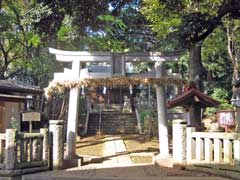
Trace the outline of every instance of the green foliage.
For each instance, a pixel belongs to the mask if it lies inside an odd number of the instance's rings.
[[[74,28],[73,27],[73,20],[71,16],[67,15],[64,17],[64,21],[63,19],[62,24],[58,32],[57,33],[57,37],[59,41],[64,41],[65,43],[69,41],[70,41],[70,42],[76,38],[76,32]]]
[[[9,123],[10,127],[9,128],[20,130],[20,124],[19,119],[18,121],[15,117],[11,117],[10,121],[10,125]]]
[[[222,110],[232,110],[233,108],[233,107],[229,102],[228,100],[227,100],[229,96],[229,92],[226,89],[222,88],[215,88],[211,96],[213,98],[221,103],[219,106],[220,107],[215,108],[215,107],[206,108],[205,115],[209,116],[209,117],[216,113],[217,111]]]
[[[4,1],[3,5],[4,9],[0,17],[0,61],[0,78],[5,79],[17,77],[24,69],[19,68],[25,66],[30,66],[33,57],[35,57],[34,51],[38,49],[41,42],[41,38],[34,28],[34,24],[38,22],[43,18],[51,14],[51,10],[46,6],[42,4],[37,4],[33,1],[29,1],[28,3],[24,3],[21,1]],[[15,68],[17,64],[20,67]]]
[[[202,58],[203,64],[205,68],[208,72],[208,80],[216,80],[214,81],[221,80],[226,80],[232,73],[232,67],[231,62],[227,53],[227,49],[226,44],[227,46],[227,41],[225,33],[223,29],[221,28],[217,28],[204,42],[202,46]]]
[[[152,109],[141,109],[139,110],[140,114],[140,118],[143,129],[144,134],[148,136],[150,137],[148,138],[157,137],[158,133],[158,122],[156,117],[157,115],[156,116],[156,111]]]

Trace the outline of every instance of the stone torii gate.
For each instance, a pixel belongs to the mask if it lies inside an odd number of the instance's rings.
[[[111,64],[112,68],[112,73],[101,73],[101,77],[99,74],[87,76],[88,78],[99,78],[118,76],[125,76],[125,62],[155,62],[156,78],[160,78],[164,75],[162,63],[168,61],[177,61],[180,53],[168,55],[163,55],[159,52],[133,53],[121,53],[99,52],[77,51],[66,51],[49,48],[49,53],[56,55],[56,61],[67,62],[72,63],[72,69],[64,69],[64,73],[54,73],[54,79],[69,80],[80,80],[85,78],[86,76],[81,70],[83,62],[107,62]],[[68,112],[67,133],[67,146],[66,159],[71,159],[76,157],[75,151],[76,141],[76,134],[78,118],[78,110],[79,88],[70,88],[69,108]],[[156,85],[157,104],[158,116],[159,140],[161,142],[160,151],[160,157],[166,157],[169,155],[168,132],[167,125],[166,110],[165,89],[163,85]]]

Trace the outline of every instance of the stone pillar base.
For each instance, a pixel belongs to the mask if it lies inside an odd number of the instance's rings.
[[[75,167],[79,167],[82,166],[83,162],[83,158],[81,157],[79,157],[75,159],[64,159],[63,162],[63,169],[71,168]]]
[[[170,155],[168,156],[163,156],[160,154],[158,154],[155,158],[155,164],[156,164],[162,167],[166,167],[171,168],[173,167],[173,159]]]

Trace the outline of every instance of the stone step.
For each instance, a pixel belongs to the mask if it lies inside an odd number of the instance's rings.
[[[136,116],[135,113],[131,113],[113,112],[102,112],[101,117],[101,127],[100,131],[105,134],[113,134],[126,133],[130,134],[134,133],[138,133]],[[99,128],[99,113],[91,113],[89,117],[88,132],[88,134],[96,134]]]

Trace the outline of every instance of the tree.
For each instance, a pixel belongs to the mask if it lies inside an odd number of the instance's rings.
[[[38,22],[42,17],[46,16],[52,12],[49,9],[41,4],[27,4],[22,1],[16,2],[8,0],[2,2],[2,5],[0,11],[0,44],[0,79],[6,79],[16,77],[19,73],[23,71],[22,66],[26,65],[30,66],[33,55],[33,51],[39,46],[40,42],[40,38],[38,34],[37,34],[32,27],[32,24]]]
[[[239,39],[240,27],[240,21],[231,19],[231,20],[226,21],[225,24],[227,39],[227,51],[232,64],[233,69],[232,78],[232,83],[233,87],[234,85],[238,79],[239,77],[239,71],[238,73],[239,66],[238,62],[240,57],[239,43],[240,43]],[[234,86],[233,88],[234,91]]]
[[[142,11],[146,16],[148,20],[152,23],[152,29],[157,32],[159,37],[173,36],[179,40],[179,46],[183,47],[188,49],[190,58],[189,61],[189,74],[190,80],[195,82],[197,87],[201,90],[203,90],[203,85],[204,69],[202,64],[201,55],[201,50],[202,42],[212,33],[214,29],[221,25],[223,21],[223,18],[233,19],[239,17],[240,1],[236,0],[218,0],[212,1],[208,0],[202,1],[185,1],[180,0],[172,1],[166,0],[162,1],[154,0],[144,0],[144,5]],[[194,107],[192,110],[192,120],[195,120],[191,123],[197,126],[201,126],[200,111],[200,107]]]

